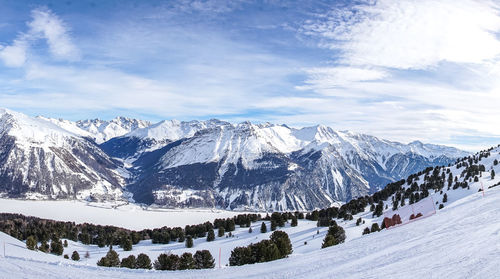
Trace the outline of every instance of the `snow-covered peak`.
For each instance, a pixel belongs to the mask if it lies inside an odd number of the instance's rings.
[[[40,118],[33,118],[21,113],[12,111],[7,109],[0,109],[0,134],[6,133],[15,138],[16,142],[29,146],[38,146],[42,147],[57,146],[62,146],[67,138],[72,137],[79,137],[78,135],[60,127],[60,126],[54,124],[50,121]]]
[[[165,120],[152,125],[147,127],[137,129],[125,135],[127,137],[135,137],[143,139],[153,139],[157,141],[174,141],[183,138],[191,137],[197,132],[201,130],[206,129],[222,126],[229,125],[229,123],[214,119],[204,121],[199,121],[195,120],[191,121]]]
[[[75,125],[81,129],[86,131],[91,134],[97,143],[102,143],[112,138],[122,136],[138,129],[149,127],[152,124],[148,121],[134,119],[123,117],[116,117],[110,121],[100,120],[101,119],[81,120],[76,122]]]

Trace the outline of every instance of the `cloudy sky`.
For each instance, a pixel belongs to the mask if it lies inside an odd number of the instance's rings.
[[[318,124],[328,125],[338,130],[352,130],[404,142],[416,140],[451,145],[474,151],[500,143],[500,6],[493,1],[446,0],[350,1],[288,1],[272,0],[250,1],[189,0],[173,1],[0,1],[0,106],[30,114],[74,120],[97,117],[107,119],[120,115],[156,121],[173,118],[183,120],[217,118],[234,122],[245,121],[283,123],[296,127]]]

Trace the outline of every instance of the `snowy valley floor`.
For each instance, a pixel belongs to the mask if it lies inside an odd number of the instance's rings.
[[[23,243],[0,232],[0,244],[7,242],[7,257],[0,257],[0,278],[176,278],[495,278],[499,278],[500,240],[500,186],[488,190],[484,199],[480,193],[476,193],[448,205],[433,216],[399,227],[351,239],[343,244],[325,249],[319,249],[317,245],[322,241],[324,230],[307,249],[299,247],[304,239],[315,233],[316,228],[305,221],[296,228],[285,228],[291,238],[296,252],[287,259],[266,263],[236,267],[224,267],[220,269],[183,271],[147,271],[96,267],[84,262],[75,263],[55,256],[27,250]],[[239,229],[237,241],[243,242],[252,241],[253,236]],[[215,244],[219,246],[232,239],[219,239]],[[355,234],[353,230],[358,228],[346,228],[347,236]],[[134,247],[134,255],[141,251],[141,244]],[[202,243],[195,243],[195,249],[205,249]],[[293,233],[292,229],[297,229],[297,236]]]

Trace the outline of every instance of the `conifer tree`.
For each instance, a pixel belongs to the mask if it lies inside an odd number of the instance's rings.
[[[262,233],[266,233],[267,231],[267,227],[264,222],[262,222],[260,232]]]
[[[277,227],[277,224],[275,220],[273,219],[271,219],[271,231],[275,231]]]
[[[45,240],[41,242],[41,244],[38,249],[43,252],[45,253],[49,252],[50,248],[49,244],[48,244]]]
[[[196,270],[197,269],[203,269],[214,268],[215,266],[215,261],[212,256],[210,252],[207,250],[202,250],[196,252],[193,257],[194,262]]]
[[[324,240],[321,248],[324,248],[332,246],[336,244],[335,239],[332,235],[327,234]]]
[[[373,223],[371,228],[371,232],[376,232],[380,231],[380,227],[379,227],[378,223]]]
[[[158,258],[155,262],[153,267],[157,270],[177,270],[178,268],[180,257],[174,254],[167,255],[169,254],[160,254]]]
[[[289,238],[288,234],[282,231],[274,231],[270,237],[270,240],[275,243],[281,255],[281,257],[287,257],[293,251],[291,242]]]
[[[127,257],[122,259],[121,264],[120,262],[120,267],[124,268],[135,269],[136,267],[136,257],[133,255],[131,255]]]
[[[291,222],[291,226],[294,227],[295,227],[299,224],[298,223],[297,217],[293,216],[292,217]]]
[[[225,230],[223,226],[222,226],[218,228],[218,237],[223,237],[225,233]]]
[[[215,234],[213,229],[210,229],[207,234],[207,242],[214,241],[215,239]]]
[[[77,251],[73,251],[71,258],[73,261],[79,261],[80,259],[79,253]]]
[[[119,256],[113,249],[109,250],[106,256],[102,257],[97,263],[98,266],[113,267],[119,267],[120,265],[120,261]]]
[[[36,238],[32,235],[31,235],[27,238],[26,243],[26,247],[30,250],[36,250],[37,248],[37,242]]]
[[[193,257],[191,253],[186,252],[182,254],[179,260],[179,264],[178,268],[179,270],[194,269],[195,265],[195,263]]]
[[[50,245],[50,253],[57,255],[62,255],[64,250],[63,244],[62,241],[58,240],[60,241],[52,241]]]
[[[136,262],[135,268],[140,269],[151,269],[152,267],[152,266],[150,258],[146,254],[142,253],[138,255]]]
[[[188,235],[186,238],[186,247],[188,248],[192,248],[193,246],[193,239],[191,235]]]
[[[123,237],[121,241],[121,248],[125,251],[131,251],[132,249],[132,240],[128,237]]]
[[[442,202],[445,203],[447,202],[447,197],[448,199],[447,194],[446,192],[443,197],[443,198]]]

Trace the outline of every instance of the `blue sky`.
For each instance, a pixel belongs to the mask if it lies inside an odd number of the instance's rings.
[[[500,10],[496,2],[467,0],[337,1],[225,1],[211,0],[157,1],[0,1],[0,106],[30,114],[75,120],[96,117],[108,119],[121,115],[155,121],[173,118],[183,120],[217,118],[234,122],[245,121],[284,123],[290,126],[325,124],[339,130],[352,130],[404,142],[419,140],[476,150],[500,143],[500,131],[498,127],[500,96]]]

